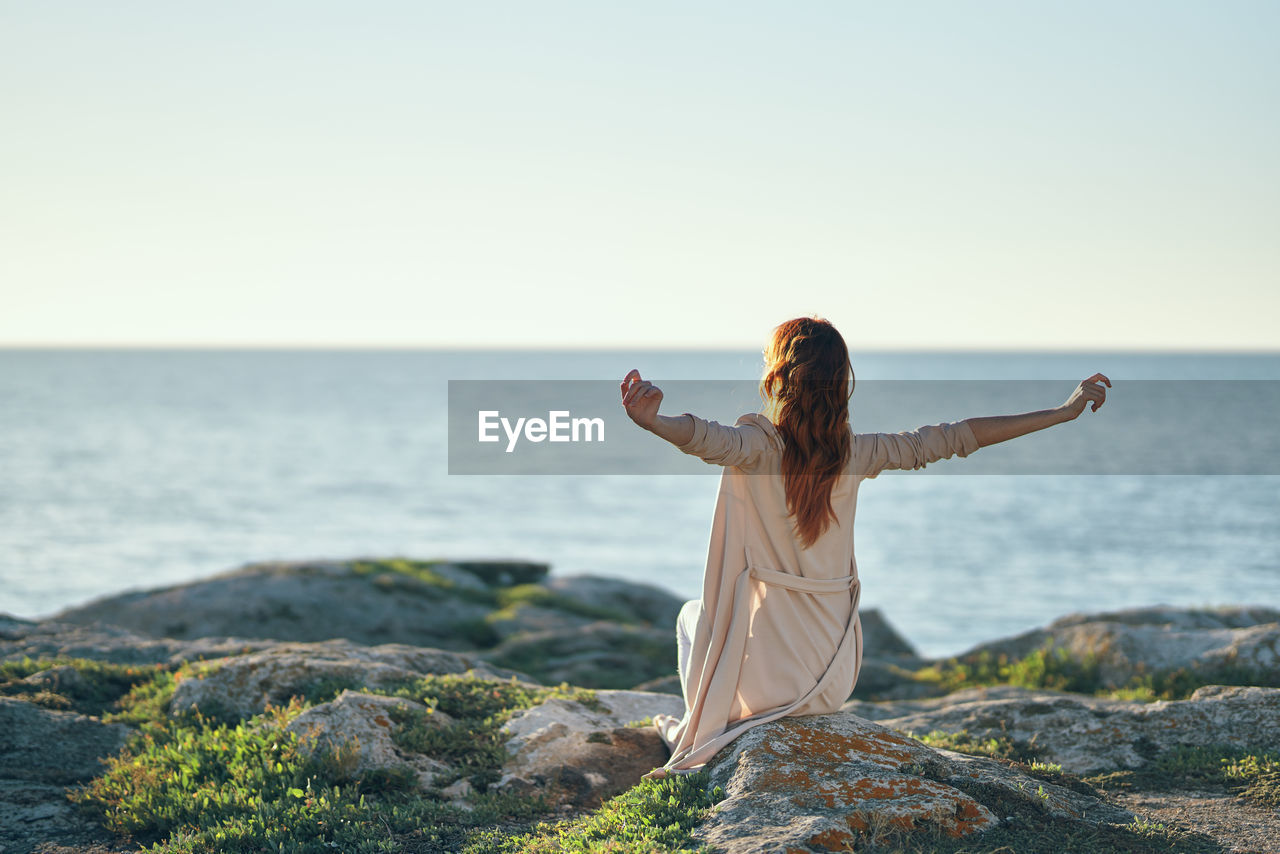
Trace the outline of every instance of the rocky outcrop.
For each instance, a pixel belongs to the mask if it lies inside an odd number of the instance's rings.
[[[595,691],[595,701],[589,704],[567,699],[553,699],[517,714],[504,726],[505,746],[510,756],[498,786],[500,790],[516,792],[538,792],[579,807],[590,807],[637,784],[645,773],[666,763],[669,752],[654,727],[646,722],[656,714],[683,715],[683,700],[666,695],[632,691]]]
[[[1064,650],[1075,659],[1096,661],[1100,682],[1109,687],[1122,687],[1134,677],[1164,674],[1180,670],[1191,671],[1201,682],[1229,676],[1231,683],[1242,677],[1280,673],[1280,610],[1252,607],[1235,607],[1212,609],[1186,609],[1161,606],[1089,615],[1074,614],[1055,621],[1045,628],[979,646],[960,656],[961,660],[985,654],[1020,659],[1047,645]]]
[[[420,713],[414,717],[430,727],[447,728],[453,721],[447,714],[437,711],[427,714],[426,706],[406,699],[344,691],[333,701],[315,706],[305,711],[288,724],[286,729],[298,736],[301,747],[307,755],[324,754],[339,766],[346,779],[353,779],[372,771],[402,769],[409,771],[422,789],[434,786],[438,779],[453,772],[448,765],[431,757],[401,748],[392,736],[397,727],[396,712]]]
[[[602,611],[614,611],[627,615],[631,619],[674,632],[675,622],[683,601],[662,588],[612,578],[589,576],[550,577],[544,584],[549,590]]]
[[[80,625],[53,620],[33,621],[0,614],[0,660],[79,658],[133,665],[154,664],[176,665],[186,661],[216,658],[248,652],[276,645],[274,641],[219,637],[184,640],[148,637],[126,629],[105,624]]]
[[[104,770],[100,760],[120,750],[128,736],[128,728],[73,713],[46,709],[20,700],[0,696],[0,844],[5,852],[27,852],[39,843],[86,844],[107,838],[98,825],[75,809],[65,796],[65,786],[87,780]]]
[[[590,808],[638,783],[644,774],[666,762],[668,751],[649,721],[654,714],[682,714],[683,701],[664,695],[630,691],[597,691],[589,702],[554,698],[515,714],[502,730],[508,756],[496,790],[517,794],[536,795],[579,808]],[[448,715],[411,700],[346,691],[332,701],[309,708],[287,725],[308,754],[324,754],[349,780],[374,771],[408,772],[423,790],[454,782],[445,791],[459,801],[470,789],[469,783],[457,780],[459,771],[437,756],[421,753],[405,745],[411,741],[401,736],[403,726],[449,728],[455,721]]]
[[[927,831],[951,837],[967,836],[998,827],[1011,812],[1011,804],[1085,827],[1131,821],[1131,813],[1092,797],[1034,778],[997,761],[931,748],[880,725],[847,713],[785,719],[753,728],[708,763],[712,786],[722,786],[726,797],[695,831],[696,838],[727,854],[772,854],[776,852],[822,852],[851,849],[861,836],[877,837],[887,831]]]
[[[976,738],[1005,737],[1040,750],[1045,759],[1060,764],[1064,770],[1084,774],[1108,770],[1140,768],[1174,747],[1223,745],[1273,750],[1280,742],[1280,688],[1210,686],[1199,689],[1188,700],[1142,703],[1102,699],[1088,696],[1004,687],[996,695],[982,690],[959,692],[942,699],[917,703],[915,711],[909,711],[910,704],[900,703],[888,712],[905,714],[882,718],[879,723],[900,731],[923,734],[933,731],[955,733],[963,731]],[[845,708],[865,709],[869,704],[850,705]]]
[[[256,564],[190,584],[114,596],[60,613],[57,621],[84,624],[103,623],[123,627],[144,635],[180,639],[229,636],[311,642],[341,637],[364,645],[394,642],[442,648],[473,649],[470,626],[483,619],[493,607],[458,594],[458,587],[439,574],[406,572],[375,562],[305,562]]]
[[[119,750],[128,736],[129,729],[121,725],[102,723],[99,719],[68,712],[45,709],[28,702],[0,696],[0,777],[63,784],[78,782],[96,775],[102,770],[100,759]]]
[[[273,641],[316,642],[339,638],[366,645],[395,643],[460,651],[492,651],[499,645],[536,635],[542,638],[598,634],[597,622],[636,636],[662,637],[663,655],[648,654],[653,643],[634,644],[627,671],[645,654],[636,683],[652,677],[658,657],[666,671],[680,599],[655,587],[615,579],[581,576],[546,579],[547,565],[515,561],[432,562],[372,559],[254,564],[190,584],[113,596],[65,611],[43,625],[0,616],[0,655],[7,657],[65,655],[137,663],[211,658],[264,647]],[[580,678],[593,668],[588,665],[553,668],[560,674]],[[618,673],[617,660],[608,669]]]
[[[383,770],[462,807],[472,785],[546,796],[570,809],[584,809],[628,788],[668,757],[647,717],[683,711],[675,669],[674,621],[681,601],[657,588],[602,578],[545,578],[546,566],[513,562],[368,561],[258,564],[196,584],[113,597],[40,623],[0,616],[0,659],[85,658],[128,664],[182,665],[169,710],[237,719],[301,695],[318,702],[288,724],[308,751],[322,754],[351,780]],[[855,697],[839,714],[783,720],[754,728],[715,757],[708,769],[727,797],[696,831],[699,839],[726,852],[839,850],[892,831],[955,836],[992,832],[995,838],[1034,815],[1069,833],[1128,821],[1130,814],[1089,794],[1057,786],[1015,764],[928,748],[908,734],[963,731],[976,739],[1007,737],[1076,773],[1142,768],[1178,745],[1274,748],[1280,741],[1280,688],[1206,687],[1185,700],[1147,704],[1001,686],[926,698],[937,686],[913,678],[924,662],[875,608],[862,612],[864,659]],[[1190,683],[1217,675],[1277,680],[1280,611],[1258,609],[1152,609],[1065,618],[1039,631],[979,647],[970,654],[1022,658],[1051,643],[1095,668],[1101,684],[1124,684],[1137,675],[1184,672]],[[64,787],[99,772],[101,758],[120,749],[126,728],[0,696],[0,843],[25,852],[37,838],[76,844],[100,838],[69,806]],[[552,699],[513,715],[503,730],[508,757],[495,784],[496,756],[478,777],[454,766],[477,732],[463,705],[449,707],[456,720],[421,703],[376,694],[431,674],[460,674],[623,690],[643,683],[663,692],[596,690],[594,700]],[[63,665],[0,682],[1,692],[39,699],[94,693],[96,675]]]
[[[494,664],[528,673],[547,684],[566,682],[574,685],[612,689],[628,689],[652,679],[668,676],[676,670],[676,647],[674,630],[597,621],[575,628],[521,634],[485,654]]]
[[[211,663],[206,673],[183,679],[175,690],[170,705],[171,714],[196,710],[219,717],[244,718],[260,712],[269,704],[282,705],[295,695],[313,694],[321,690],[336,691],[343,688],[384,687],[413,680],[429,674],[471,673],[479,678],[506,679],[513,677],[530,679],[513,671],[497,668],[472,655],[393,644],[368,647],[341,640],[310,644],[278,644],[260,651]]]

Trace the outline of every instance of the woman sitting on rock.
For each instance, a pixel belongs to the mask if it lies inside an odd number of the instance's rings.
[[[686,413],[676,416],[659,415],[662,392],[632,369],[621,383],[622,402],[631,420],[683,450],[723,469],[713,521],[701,599],[686,603],[677,620],[678,668],[686,709],[683,719],[658,714],[654,723],[671,750],[670,762],[646,776],[696,770],[748,728],[786,716],[832,713],[847,700],[856,682],[863,654],[858,609],[860,589],[854,555],[853,529],[858,483],[887,469],[913,469],[1074,419],[1091,403],[1094,411],[1104,403],[1109,379],[1098,373],[1080,383],[1065,403],[1055,408],[1015,415],[975,418],[898,433],[853,434],[848,419],[853,380],[847,346],[836,328],[821,318],[797,318],[777,326],[765,352],[766,370],[759,386],[766,412],[742,415],[732,428]]]

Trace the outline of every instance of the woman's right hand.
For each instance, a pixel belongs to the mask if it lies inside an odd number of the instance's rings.
[[[1111,381],[1101,373],[1096,373],[1080,383],[1060,408],[1067,412],[1072,421],[1079,416],[1090,403],[1092,403],[1091,411],[1095,412],[1104,404],[1106,397],[1106,389],[1102,386],[1111,387]]]
[[[629,417],[642,428],[652,431],[657,421],[659,408],[663,398],[661,390],[647,381],[643,381],[637,369],[632,369],[621,382],[622,403]]]

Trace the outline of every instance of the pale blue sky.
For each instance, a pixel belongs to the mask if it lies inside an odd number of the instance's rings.
[[[759,346],[772,325],[797,313],[829,316],[855,348],[1280,348],[1280,5],[1272,2],[647,3],[346,3],[0,2],[0,344],[384,345],[395,346]]]

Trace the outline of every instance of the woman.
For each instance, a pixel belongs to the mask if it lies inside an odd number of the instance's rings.
[[[686,603],[677,621],[678,667],[686,709],[683,719],[657,715],[654,722],[672,752],[668,764],[646,776],[696,770],[748,728],[788,715],[826,714],[845,703],[856,682],[862,657],[858,580],[852,539],[858,484],[886,469],[913,469],[1074,419],[1091,403],[1094,412],[1103,404],[1110,381],[1100,373],[1082,381],[1062,406],[1025,414],[967,419],[894,434],[854,434],[849,425],[848,403],[854,385],[847,347],[839,332],[823,318],[797,318],[777,326],[765,352],[765,374],[759,386],[766,412],[742,415],[732,428],[687,413],[673,417],[658,414],[663,393],[633,370],[621,381],[622,402],[631,420],[688,453],[723,467],[701,599]]]

